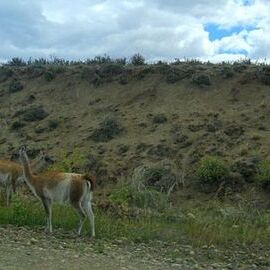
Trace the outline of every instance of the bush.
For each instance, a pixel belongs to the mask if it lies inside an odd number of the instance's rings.
[[[140,65],[144,65],[145,63],[145,59],[141,54],[137,53],[138,54],[134,54],[131,58],[131,62],[132,64],[137,66]]]
[[[106,142],[112,139],[117,135],[121,133],[122,129],[118,121],[114,118],[106,118],[105,120],[100,123],[100,127],[94,130],[91,136],[90,136],[94,141],[99,142]]]
[[[31,78],[35,78],[39,77],[43,75],[45,71],[45,68],[41,66],[38,66],[32,65],[27,67],[27,71],[31,77]]]
[[[261,162],[258,167],[258,172],[256,176],[256,179],[259,185],[265,189],[269,190],[270,192],[270,160],[266,160],[266,161]]]
[[[13,75],[13,73],[12,69],[4,67],[1,67],[0,70],[0,83],[4,82]]]
[[[178,81],[192,76],[193,71],[190,69],[181,69],[172,67],[168,69],[165,68],[165,65],[164,67],[164,71],[166,75],[166,82],[169,83],[176,83]]]
[[[90,83],[91,83],[96,86],[100,85],[102,83],[102,79],[100,77],[97,73],[97,69],[95,68],[90,67],[86,67],[82,69],[81,78],[86,80]]]
[[[261,68],[260,68],[258,72],[257,73],[257,77],[262,83],[266,85],[270,85],[270,68],[269,66],[265,66]]]
[[[148,188],[139,190],[135,187],[131,185],[126,184],[126,185],[119,187],[115,188],[110,195],[109,198],[112,202],[118,205],[125,205],[128,207],[133,207],[146,209],[149,208],[157,211],[161,211],[165,209],[168,209],[169,205],[167,196],[155,190],[147,189]]]
[[[56,74],[50,70],[47,70],[44,74],[44,76],[45,80],[49,82],[53,80],[54,78],[55,80]]]
[[[18,67],[22,66],[26,66],[27,63],[21,58],[15,57],[13,58],[9,61],[8,61],[7,65],[12,66],[18,66]]]
[[[210,77],[208,75],[204,74],[194,74],[192,77],[192,82],[197,85],[199,86],[203,86],[205,85],[207,86],[211,84],[210,79]]]
[[[25,126],[25,124],[19,121],[14,121],[16,122],[13,122],[10,128],[12,131],[18,131],[20,129]]]
[[[221,71],[221,75],[225,78],[232,78],[234,76],[234,72],[232,68],[227,66],[223,67]]]
[[[123,66],[119,64],[110,64],[102,66],[98,72],[101,77],[105,77],[117,75],[121,74],[123,71]]]
[[[201,160],[198,168],[196,172],[196,176],[199,182],[202,184],[218,185],[223,182],[223,181],[228,179],[229,174],[229,170],[222,160],[221,161],[218,157],[210,156],[206,156]]]
[[[163,114],[158,114],[154,116],[153,119],[153,123],[156,124],[161,124],[167,122],[167,117]]]
[[[46,72],[44,73],[44,77],[46,81],[53,81],[51,80],[55,79],[56,75],[61,73],[65,72],[66,68],[64,66],[60,65],[52,65],[54,66],[50,66]]]
[[[22,90],[24,87],[21,82],[15,79],[11,81],[9,85],[9,91],[10,93],[14,93]]]
[[[50,169],[53,171],[63,171],[71,173],[76,172],[76,173],[80,172],[81,173],[80,169],[78,169],[85,161],[85,155],[84,155],[79,151],[76,149],[74,149],[73,152],[67,153],[62,151],[57,154],[57,158],[55,163],[52,165]]]
[[[48,130],[50,131],[55,129],[59,126],[60,122],[57,120],[52,119],[48,121]]]
[[[177,170],[172,163],[165,160],[161,163],[152,164],[150,163],[146,165],[135,168],[132,177],[132,181],[133,185],[138,187],[138,188],[142,187],[143,189],[148,188],[154,189],[160,192],[166,192],[171,191],[175,188],[178,183]]]
[[[254,179],[254,177],[257,173],[257,171],[259,159],[255,157],[244,157],[242,158],[236,159],[233,163],[231,167],[231,170],[234,172],[240,173],[246,182],[252,182]]]
[[[14,116],[18,116],[22,119],[21,120],[28,122],[38,121],[42,120],[48,116],[48,113],[40,106],[38,107],[33,107],[22,110],[17,111]]]

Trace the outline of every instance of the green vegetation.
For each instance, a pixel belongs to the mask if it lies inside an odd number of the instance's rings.
[[[56,129],[59,125],[60,124],[59,120],[54,119],[50,119],[48,122],[48,130],[50,131]]]
[[[132,182],[134,186],[138,187],[138,189],[154,189],[160,192],[171,192],[176,186],[178,184],[177,171],[172,163],[164,161],[164,162],[153,164],[149,163],[138,167],[134,169],[132,177]]]
[[[10,82],[9,87],[9,92],[12,93],[18,92],[22,90],[24,87],[22,83],[16,79],[14,79]]]
[[[22,121],[31,122],[38,121],[42,120],[48,116],[48,113],[44,110],[42,106],[34,106],[36,107],[31,107],[17,111],[14,116],[16,117],[17,115]]]
[[[53,171],[55,170],[57,171],[68,172],[78,172],[78,168],[85,162],[86,158],[84,154],[83,154],[79,151],[75,149],[74,150],[74,151],[70,153],[65,153],[67,152],[61,151],[59,152],[56,158],[56,162],[48,169]]]
[[[4,82],[10,78],[11,76],[12,78],[13,73],[14,73],[11,68],[4,67],[0,67],[0,83]]]
[[[134,54],[131,58],[131,63],[136,66],[143,65],[145,64],[145,58],[140,54]]]
[[[49,66],[49,68],[45,71],[44,76],[45,80],[49,82],[53,80],[54,78],[55,80],[56,75],[62,73],[66,70],[65,66],[61,65],[51,65],[53,66]]]
[[[158,114],[154,116],[153,119],[153,123],[156,124],[161,124],[167,122],[167,118],[165,114]]]
[[[109,197],[112,203],[129,208],[134,208],[153,209],[156,211],[166,211],[169,207],[168,199],[167,196],[155,190],[147,188],[141,187],[139,188],[133,185],[127,184],[119,185],[114,188],[113,189]]]
[[[256,179],[260,186],[261,186],[265,189],[270,190],[270,160],[267,160],[260,163],[258,168],[258,172],[256,176]]]
[[[197,175],[198,180],[201,184],[205,184],[218,185],[228,178],[229,174],[229,170],[226,165],[222,160],[217,157],[211,156],[206,156],[201,160],[198,168],[196,172],[196,177]]]
[[[100,123],[99,128],[95,129],[90,137],[92,139],[96,142],[105,142],[109,141],[119,134],[121,133],[122,129],[117,119],[109,117],[107,117]]]
[[[197,85],[200,86],[209,86],[211,84],[210,77],[208,75],[204,74],[194,74],[192,78],[192,82]]]
[[[102,239],[115,239],[123,237],[129,241],[144,242],[155,240],[182,242],[184,239],[193,245],[209,245],[213,244],[230,245],[242,243],[247,245],[258,244],[268,244],[270,240],[270,234],[269,230],[270,222],[270,215],[268,211],[263,210],[259,211],[252,206],[247,205],[239,207],[223,204],[213,201],[208,203],[204,203],[198,206],[187,204],[180,209],[173,208],[171,207],[161,213],[156,213],[144,211],[144,214],[138,218],[130,217],[116,217],[115,215],[95,207],[97,238]],[[26,200],[22,197],[15,197],[11,208],[0,207],[0,212],[1,224],[13,224],[19,226],[28,226],[33,228],[45,225],[45,214],[40,202],[31,197]],[[68,230],[74,230],[78,222],[78,218],[74,210],[67,206],[55,205],[53,213],[53,222],[55,228],[59,227]],[[118,201],[119,197],[123,199],[126,195],[117,196],[114,194],[114,200]],[[84,233],[89,229],[87,224]]]
[[[180,242],[184,238],[192,244],[269,243],[269,197],[266,191],[269,187],[269,161],[258,163],[269,157],[270,141],[267,135],[270,125],[267,120],[269,93],[269,65],[248,62],[211,64],[193,60],[176,60],[172,62],[145,63],[144,59],[114,59],[108,56],[99,56],[85,61],[68,61],[58,58],[29,60],[14,59],[0,68],[1,103],[0,113],[2,132],[0,136],[1,156],[16,159],[18,155],[17,147],[22,143],[26,143],[35,150],[45,147],[56,162],[50,169],[68,172],[94,172],[97,177],[97,188],[94,205],[97,223],[98,237],[112,239],[124,237],[131,241],[146,241],[154,239]],[[23,193],[13,201],[11,209],[0,208],[0,223],[35,227],[45,225],[45,215],[39,202]],[[65,206],[55,206],[54,221],[56,227],[74,230],[78,220],[73,210]],[[24,91],[12,95],[8,90],[15,79],[23,83]],[[255,190],[249,197],[245,197],[248,190]],[[199,91],[201,85],[208,91]],[[120,183],[122,177],[127,181]]]
[[[10,129],[12,131],[17,131],[21,129],[21,128],[25,126],[26,125],[22,122],[20,121],[16,121],[12,123]]]

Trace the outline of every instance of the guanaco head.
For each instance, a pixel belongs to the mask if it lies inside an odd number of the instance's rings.
[[[45,162],[47,164],[51,165],[55,162],[54,161],[44,150],[40,150],[39,157],[38,159]]]
[[[21,161],[23,162],[29,160],[27,159],[26,146],[24,145],[20,147],[19,152],[19,156]]]

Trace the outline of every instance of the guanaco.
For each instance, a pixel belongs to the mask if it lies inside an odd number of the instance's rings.
[[[95,235],[95,231],[94,216],[91,202],[93,195],[92,195],[94,186],[95,178],[92,176],[82,174],[55,172],[49,172],[41,174],[32,174],[31,168],[25,147],[21,147],[19,151],[19,155],[23,167],[23,171],[26,183],[35,196],[40,199],[44,207],[46,213],[47,225],[46,229],[52,234],[52,206],[54,202],[60,202],[58,203],[68,202],[73,206],[78,213],[80,218],[77,234],[80,235],[84,223],[87,217],[89,219],[91,226],[91,234],[93,238]]]
[[[6,198],[6,205],[9,206],[11,201],[12,193],[16,191],[17,187],[22,186],[24,182],[23,169],[21,165],[13,161],[7,160],[0,160],[0,186],[4,187],[5,188]],[[47,168],[49,165],[53,163],[53,161],[43,152],[45,151],[40,151],[39,155],[36,161],[33,162],[32,167],[33,167],[35,172],[40,172]]]

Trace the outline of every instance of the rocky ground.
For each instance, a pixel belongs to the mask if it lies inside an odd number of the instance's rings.
[[[52,235],[47,235],[40,229],[32,229],[7,226],[9,227],[0,227],[0,269],[6,270],[13,269],[109,269],[184,269],[270,269],[270,263],[269,248],[258,245],[256,247],[240,246],[230,247],[230,249],[226,249],[210,246],[193,247],[185,243],[185,244],[154,242],[146,244],[138,243],[129,243],[124,239],[117,239],[111,242],[97,239],[91,240],[85,236],[79,238],[71,233],[58,230]]]

